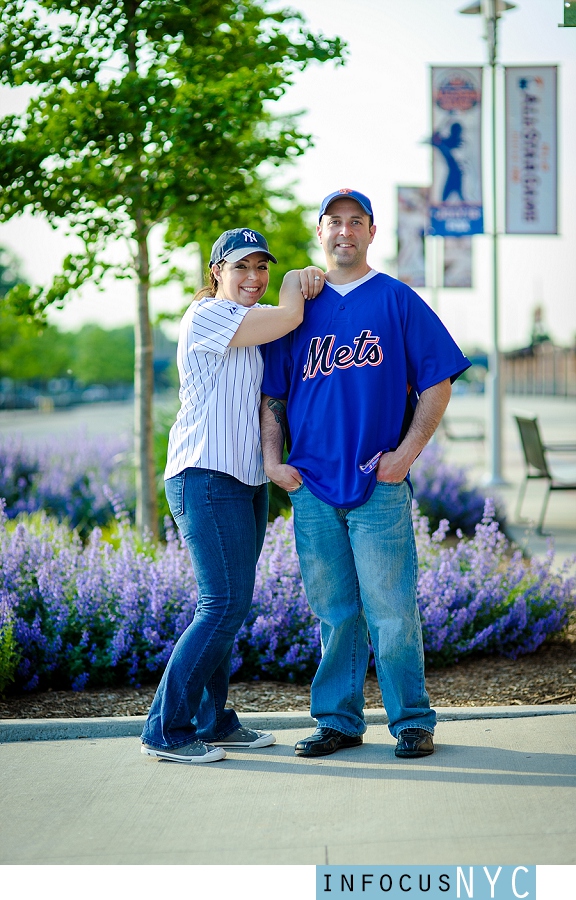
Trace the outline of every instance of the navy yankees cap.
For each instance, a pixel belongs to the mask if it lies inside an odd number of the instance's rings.
[[[335,199],[351,198],[358,202],[366,214],[370,216],[373,224],[374,216],[370,199],[365,195],[355,190],[347,188],[343,188],[332,193],[325,197],[321,204],[318,219],[320,222],[328,207]]]
[[[257,252],[264,253],[273,263],[277,263],[277,259],[270,253],[267,242],[263,235],[256,231],[249,229],[237,228],[225,232],[217,239],[212,248],[209,266],[222,261],[235,262],[250,254]]]

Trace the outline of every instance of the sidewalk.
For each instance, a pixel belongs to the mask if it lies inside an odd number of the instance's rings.
[[[273,747],[251,752],[229,751],[226,760],[201,766],[188,766],[146,758],[139,753],[139,722],[131,722],[132,737],[98,737],[112,720],[74,720],[87,735],[83,740],[51,740],[46,719],[42,725],[45,739],[0,743],[0,807],[11,814],[0,817],[0,863],[6,865],[152,865],[483,864],[576,864],[576,706],[443,709],[436,734],[437,752],[431,757],[411,761],[395,759],[393,740],[384,724],[370,724],[363,745],[316,760],[294,757],[293,744],[311,731],[307,714],[247,715],[242,720],[252,726],[275,725],[277,743]],[[382,712],[368,713],[369,722],[384,721]],[[52,720],[54,734],[62,733],[63,721]],[[18,724],[4,722],[0,738]]]

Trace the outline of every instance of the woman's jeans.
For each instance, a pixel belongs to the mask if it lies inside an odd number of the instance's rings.
[[[241,725],[234,710],[225,708],[227,697],[232,649],[236,635],[247,615],[252,602],[256,565],[265,536],[268,506],[267,484],[252,486],[244,484],[230,475],[200,468],[187,468],[164,484],[170,509],[189,550],[198,586],[198,604],[192,621],[175,646],[153,701],[142,735],[142,741],[159,749],[181,747],[196,740],[211,741],[224,739]]]
[[[303,484],[289,495],[293,505],[296,546],[309,605],[321,623],[322,659],[311,688],[311,713],[320,726],[327,726],[349,735],[362,734],[365,730],[363,689],[369,658],[369,637],[373,646],[377,675],[392,735],[396,737],[403,728],[418,727],[433,732],[436,720],[425,689],[423,645],[416,595],[417,585],[417,558],[411,514],[411,493],[406,482],[395,484],[377,482],[374,492],[366,503],[355,509],[336,509],[319,500]]]

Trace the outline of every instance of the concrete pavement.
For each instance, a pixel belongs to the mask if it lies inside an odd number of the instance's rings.
[[[0,808],[0,863],[7,865],[150,865],[483,864],[576,864],[576,705],[545,710],[526,708],[483,710],[443,710],[436,734],[437,752],[431,757],[411,761],[395,759],[394,742],[384,724],[370,724],[363,745],[317,760],[294,757],[293,744],[309,732],[309,727],[294,727],[286,713],[275,746],[257,751],[229,751],[224,761],[196,767],[142,757],[137,737],[96,737],[96,731],[82,740],[27,740],[0,744]],[[265,717],[244,716],[246,724],[265,724]]]

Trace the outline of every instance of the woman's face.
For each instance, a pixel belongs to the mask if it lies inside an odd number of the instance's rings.
[[[252,306],[262,298],[268,286],[269,278],[269,259],[262,253],[253,253],[233,263],[225,262],[213,265],[212,270],[218,282],[217,298],[226,299],[247,307]]]

